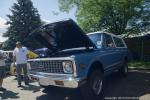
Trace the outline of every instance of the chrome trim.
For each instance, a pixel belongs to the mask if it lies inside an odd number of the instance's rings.
[[[72,57],[61,57],[59,58],[42,58],[30,59],[27,61],[42,61],[55,60],[74,60],[74,58]]]
[[[53,73],[40,72],[28,71],[30,75],[31,74],[39,75],[46,76],[52,76],[50,75],[57,76],[66,76],[64,75],[72,76],[73,78],[73,74],[65,74]]]
[[[62,60],[63,61],[68,60],[72,61],[73,65],[73,73],[72,73],[76,78],[77,74],[76,69],[75,59],[74,61],[74,56],[69,56],[71,57],[67,57],[53,58],[43,58],[29,59],[28,62],[34,61],[32,62],[37,61],[47,61],[54,60],[52,61],[57,60]],[[55,76],[57,73],[54,73]],[[58,74],[61,75],[63,74]]]
[[[36,74],[31,74],[30,72],[29,77],[30,79],[34,78],[38,80],[39,84],[43,86],[49,86],[49,85],[61,87],[72,88],[77,88],[80,86],[80,82],[82,86],[86,78],[77,78],[70,75],[50,75],[46,76],[41,74],[42,75]],[[55,83],[55,81],[59,81],[63,82],[63,85],[59,85]]]
[[[62,63],[64,61],[58,60],[53,61],[55,60],[53,60],[43,61],[39,60],[41,61],[34,61],[28,62],[31,64],[31,68],[30,71],[40,72],[53,73],[64,73]]]
[[[75,60],[72,60],[73,66],[73,74],[76,78],[77,74],[77,70],[76,67]]]

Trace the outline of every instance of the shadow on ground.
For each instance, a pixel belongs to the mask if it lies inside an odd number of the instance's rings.
[[[150,94],[150,72],[144,71],[130,71],[126,78],[121,78],[118,73],[113,73],[112,75],[108,76],[107,76],[105,80],[104,91],[103,90],[104,95],[103,99],[105,99],[109,97],[140,97],[146,94]],[[58,88],[50,88],[43,91],[43,92],[47,93],[44,95],[39,96],[41,97],[37,97],[37,100],[82,100],[79,90]]]
[[[105,88],[104,91],[104,95],[105,97],[103,98],[110,97],[140,97],[146,94],[150,94],[150,72],[146,71],[132,71],[130,72],[129,72],[128,76],[124,78],[120,78],[118,74],[116,73],[115,73],[110,77],[107,78],[105,82],[106,82],[106,84],[104,88]]]
[[[20,97],[16,95],[20,94],[18,93],[16,93],[12,91],[6,90],[8,91],[4,91],[3,93],[0,93],[0,100],[3,99],[1,100],[5,99],[8,100],[12,99],[16,99]]]
[[[39,86],[31,85],[31,84],[27,86],[23,86],[22,85],[21,90],[32,91],[34,93],[40,91],[41,88]]]
[[[20,90],[32,91],[33,93],[41,91],[39,90],[42,88],[36,85],[32,85],[33,82],[34,84],[34,81],[30,81],[29,79],[29,82],[30,84],[26,86],[21,85],[23,86],[19,87],[22,89]],[[21,76],[22,82],[22,84],[24,84],[23,80],[24,82],[23,77],[23,76]],[[17,76],[14,76],[16,77],[12,80],[16,80],[17,82]]]

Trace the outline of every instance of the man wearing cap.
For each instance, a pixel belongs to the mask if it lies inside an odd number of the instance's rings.
[[[22,46],[21,42],[16,42],[16,48],[14,49],[13,56],[13,62],[15,66],[16,64],[17,77],[18,83],[18,87],[21,87],[21,74],[23,68],[24,75],[24,79],[25,85],[30,85],[28,83],[27,68],[27,57],[28,49],[27,48]]]

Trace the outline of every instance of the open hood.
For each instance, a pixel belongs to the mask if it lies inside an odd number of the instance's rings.
[[[74,48],[83,47],[95,47],[95,45],[93,43],[88,37],[75,22],[71,19],[67,20],[65,20],[52,23],[44,25],[37,29],[32,32],[31,35],[32,35],[39,41],[48,48],[52,50],[61,50]]]

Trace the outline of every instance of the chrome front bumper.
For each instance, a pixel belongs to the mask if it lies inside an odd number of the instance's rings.
[[[43,86],[50,86],[48,85],[61,87],[72,88],[77,88],[82,85],[86,82],[86,78],[76,78],[71,75],[61,74],[56,74],[44,73],[38,72],[36,73],[29,73],[29,77],[32,79],[30,80],[34,79],[38,80],[39,84]]]

